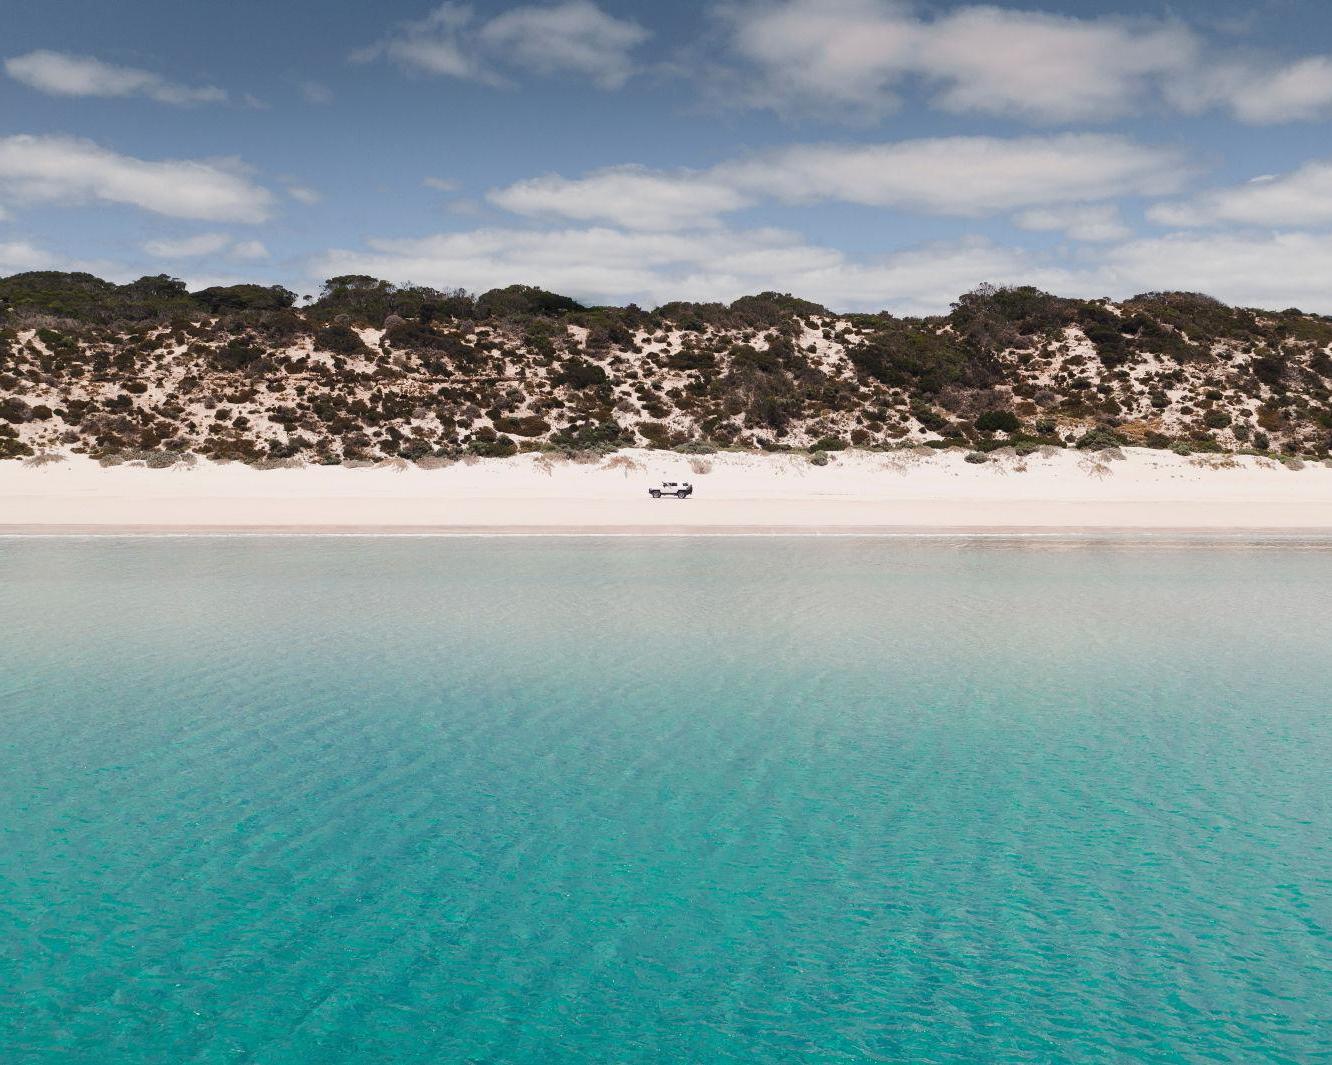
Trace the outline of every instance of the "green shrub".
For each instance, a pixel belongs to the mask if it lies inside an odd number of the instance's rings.
[[[446,350],[448,346],[446,337],[437,331],[429,324],[414,320],[412,321],[396,321],[386,330],[385,339],[394,349],[413,350]]]
[[[745,375],[756,373],[775,374],[781,370],[781,361],[776,351],[771,347],[761,350],[747,344],[736,344],[731,348],[732,374]]]
[[[1279,386],[1287,371],[1287,364],[1285,358],[1278,355],[1263,355],[1252,360],[1250,366],[1251,372],[1261,382],[1271,387]]]
[[[28,421],[32,415],[27,403],[16,397],[5,397],[0,399],[0,421],[15,423],[22,423]]]
[[[492,421],[497,431],[523,437],[534,437],[539,436],[549,431],[552,426],[543,418],[536,415],[520,417],[492,416]]]
[[[823,437],[811,444],[809,450],[813,452],[819,452],[840,451],[848,449],[849,444],[845,441],[835,437]]]
[[[1085,327],[1085,336],[1095,344],[1099,359],[1105,367],[1112,369],[1124,364],[1131,355],[1131,350],[1128,346],[1123,335],[1114,324],[1090,324]]]
[[[441,318],[473,318],[476,313],[474,299],[462,290],[443,292],[420,286],[399,286],[370,276],[353,274],[335,277],[325,281],[320,297],[309,309],[311,316],[319,321],[332,321],[344,316],[349,321],[379,327],[392,314],[427,322]]]
[[[1014,433],[1020,431],[1021,423],[1016,414],[1009,410],[995,410],[982,413],[975,421],[975,425],[978,430],[988,432],[1000,431],[1008,433]]]
[[[600,366],[578,357],[565,360],[557,373],[552,376],[551,381],[556,387],[566,386],[579,390],[597,387],[608,383],[609,379],[605,370]]]
[[[198,291],[192,294],[193,299],[212,314],[239,311],[281,310],[292,307],[296,298],[295,293],[279,285],[265,286],[254,284],[240,284],[228,286],[216,286]]]
[[[716,357],[713,353],[694,348],[683,348],[678,352],[667,356],[663,361],[664,365],[671,369],[689,371],[710,371],[715,370],[717,365]]]
[[[479,456],[496,458],[507,457],[517,454],[519,445],[509,437],[481,431],[476,434],[476,438],[470,443],[468,450]]]
[[[1123,446],[1126,442],[1121,436],[1111,430],[1100,428],[1091,430],[1082,436],[1077,442],[1076,447],[1082,450],[1101,450],[1109,448],[1115,448]]]
[[[941,432],[948,424],[947,420],[931,408],[922,404],[913,404],[910,410],[911,415],[928,431]]]
[[[476,302],[477,312],[484,317],[521,317],[539,315],[555,316],[571,312],[584,310],[583,306],[573,299],[532,286],[512,285],[505,288],[490,290],[479,297]]]
[[[573,452],[606,452],[613,451],[632,442],[618,423],[612,422],[600,422],[569,426],[552,436],[551,442],[563,450]]]
[[[14,275],[0,280],[0,307],[6,307],[12,312],[53,315],[85,322],[106,323],[117,321],[139,321],[199,311],[200,307],[190,296],[183,281],[163,275],[142,278],[124,285],[116,285],[83,272],[34,271]]]
[[[671,432],[668,426],[663,423],[651,421],[646,421],[638,424],[636,428],[640,436],[652,447],[659,449],[667,449],[670,445]]]
[[[348,356],[362,356],[368,354],[370,350],[357,332],[348,326],[335,324],[316,331],[314,339],[315,349]]]
[[[19,440],[17,431],[5,424],[0,424],[0,459],[26,458],[33,454],[33,450]]]
[[[233,337],[225,346],[210,353],[210,359],[218,370],[233,371],[249,367],[264,357],[265,352],[246,339]]]

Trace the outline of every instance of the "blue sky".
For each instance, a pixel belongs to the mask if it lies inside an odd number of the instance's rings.
[[[324,276],[349,271],[472,291],[514,282],[536,283],[594,302],[723,299],[773,287],[842,308],[934,312],[977,282],[1034,283],[1066,294],[1118,296],[1167,287],[1206,291],[1233,302],[1332,311],[1332,6],[1311,0],[1261,2],[916,4],[889,0],[558,0],[554,2],[382,3],[48,0],[7,10],[0,82],[0,269],[87,269],[118,280],[165,271],[198,285],[238,280],[274,281],[313,294]]]

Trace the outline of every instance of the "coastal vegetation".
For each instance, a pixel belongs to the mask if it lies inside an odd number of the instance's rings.
[[[302,299],[284,287],[245,284],[190,291],[180,280],[158,275],[119,285],[82,273],[33,272],[0,279],[0,458],[22,458],[54,450],[161,465],[199,456],[257,464],[435,461],[465,456],[500,457],[528,451],[607,451],[633,446],[706,453],[724,448],[809,451],[818,461],[843,448],[961,447],[979,460],[997,448],[1144,446],[1186,452],[1256,451],[1290,457],[1327,458],[1332,447],[1332,319],[1299,311],[1235,308],[1195,293],[1148,293],[1120,302],[1063,298],[1031,288],[983,286],[961,296],[946,315],[841,314],[789,295],[765,293],[723,303],[668,303],[656,309],[594,306],[518,284],[476,295],[351,275],[329,279],[318,296]]]

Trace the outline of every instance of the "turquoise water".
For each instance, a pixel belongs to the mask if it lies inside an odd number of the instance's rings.
[[[0,540],[0,1059],[6,1063],[905,1062],[1313,1062],[1332,1060],[1332,547],[925,540],[256,539]]]

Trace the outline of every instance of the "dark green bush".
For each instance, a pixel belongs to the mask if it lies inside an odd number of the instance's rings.
[[[202,307],[213,314],[237,311],[258,311],[286,309],[292,307],[296,298],[295,293],[281,286],[262,286],[254,284],[240,284],[228,286],[216,286],[193,293],[192,297]]]
[[[1021,430],[1021,420],[1010,410],[993,410],[982,413],[975,421],[975,425],[978,430],[986,432],[1002,431],[1008,433],[1014,433]]]
[[[508,457],[518,453],[518,444],[507,436],[497,435],[490,439],[483,439],[479,432],[468,448],[472,453],[482,457]]]
[[[578,357],[567,359],[562,365],[558,372],[552,376],[551,381],[557,387],[565,386],[580,390],[599,386],[608,383],[609,379],[605,370],[600,366]]]
[[[2,397],[0,401],[0,421],[12,423],[23,423],[29,421],[31,417],[31,411],[27,403],[16,397]]]
[[[370,350],[357,332],[348,326],[335,324],[316,331],[314,339],[316,350],[327,351],[347,356],[362,356],[368,354]]]
[[[544,418],[535,415],[520,417],[509,417],[501,415],[492,417],[492,423],[498,432],[529,438],[539,436],[549,431],[551,426]]]
[[[221,348],[210,352],[210,358],[215,368],[226,371],[233,371],[246,368],[256,363],[266,355],[264,351],[246,339],[234,338]]]
[[[846,441],[835,437],[823,437],[811,444],[809,448],[810,451],[840,451],[848,449],[849,445]]]
[[[1099,428],[1088,431],[1077,441],[1076,448],[1084,450],[1099,450],[1124,446],[1126,442],[1120,435],[1111,430],[1103,428]]]
[[[670,447],[671,433],[669,426],[662,423],[651,421],[639,422],[636,428],[640,436],[651,446],[658,449],[665,449]]]
[[[18,314],[45,314],[93,323],[108,323],[118,321],[141,321],[200,311],[201,307],[189,294],[183,281],[163,275],[142,278],[124,285],[116,285],[83,272],[37,271],[17,274],[0,280],[0,306]]]
[[[616,422],[602,422],[600,423],[585,423],[565,428],[553,436],[550,440],[558,447],[571,452],[588,451],[612,451],[633,442]]]
[[[531,316],[554,316],[584,310],[583,306],[573,299],[532,286],[512,285],[505,288],[490,290],[479,297],[476,302],[477,311],[482,317],[519,318]]]
[[[331,278],[324,283],[320,298],[310,306],[309,311],[316,320],[328,322],[345,316],[345,321],[378,327],[392,314],[427,322],[442,318],[470,319],[476,316],[475,301],[461,289],[448,292],[412,285],[400,286],[371,276],[350,274]]]

